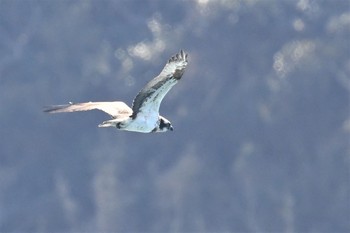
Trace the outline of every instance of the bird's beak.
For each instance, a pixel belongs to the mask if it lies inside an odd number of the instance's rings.
[[[173,131],[174,130],[172,126],[170,126],[169,130],[170,128],[170,131]]]

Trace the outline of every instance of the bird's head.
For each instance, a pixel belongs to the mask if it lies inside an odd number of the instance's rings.
[[[173,127],[170,121],[165,118],[161,116],[159,116],[159,122],[157,126],[153,131],[154,132],[165,132],[171,130],[169,131],[173,131]]]

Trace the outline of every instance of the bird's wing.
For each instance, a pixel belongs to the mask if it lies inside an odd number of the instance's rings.
[[[116,101],[112,102],[98,102],[76,103],[70,103],[66,105],[55,105],[48,107],[44,110],[44,112],[51,113],[72,112],[79,111],[85,111],[94,110],[96,109],[105,112],[114,118],[119,118],[119,117],[128,115],[129,117],[132,113],[132,109],[127,105],[123,102],[119,101]]]
[[[168,61],[163,69],[160,74],[148,83],[146,85],[137,95],[134,100],[132,108],[133,112],[132,118],[135,118],[138,114],[153,115],[158,115],[159,109],[161,102],[164,97],[168,92],[181,78],[184,72],[187,65],[187,56],[189,55],[182,50],[179,53],[171,57]]]

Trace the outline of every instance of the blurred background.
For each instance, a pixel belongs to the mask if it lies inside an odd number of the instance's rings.
[[[282,1],[264,0],[178,0],[174,1],[152,0],[143,1],[109,0],[54,1],[38,0],[0,0],[0,232],[350,232],[350,148],[349,144],[350,122],[350,2],[346,0],[286,0]],[[97,128],[98,124],[110,118],[106,114],[96,111],[82,113],[49,115],[42,112],[43,106],[73,102],[122,100],[130,104],[138,91],[151,79],[159,73],[168,59],[181,49],[185,49],[189,54],[189,63],[183,78],[166,96],[161,107],[161,114],[172,121],[175,131],[161,134],[142,134],[118,131],[112,128]]]

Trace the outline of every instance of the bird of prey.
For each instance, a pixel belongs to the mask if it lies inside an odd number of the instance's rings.
[[[54,105],[46,108],[44,112],[50,113],[73,112],[77,111],[100,110],[110,115],[112,119],[105,121],[98,125],[100,127],[115,127],[120,130],[139,132],[143,133],[158,132],[165,132],[173,129],[171,122],[164,117],[159,115],[159,111],[160,105],[164,97],[168,92],[181,78],[184,73],[188,61],[187,58],[188,54],[181,50],[180,52],[170,58],[159,75],[146,84],[136,96],[133,101],[132,108],[123,102],[119,101],[107,102],[97,102],[75,103],[70,102],[66,105]]]

